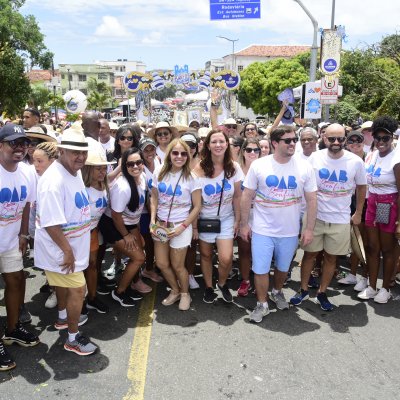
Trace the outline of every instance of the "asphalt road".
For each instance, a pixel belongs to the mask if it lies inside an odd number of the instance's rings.
[[[52,327],[57,315],[56,310],[45,310],[44,303],[47,295],[38,292],[45,279],[41,271],[28,267],[26,303],[33,317],[31,328],[40,334],[41,344],[33,348],[24,348],[14,345],[8,348],[17,363],[17,368],[9,372],[0,372],[0,399],[125,399],[129,400],[232,399],[262,399],[275,397],[281,399],[399,399],[400,373],[399,363],[400,301],[392,300],[386,305],[358,301],[352,287],[341,287],[334,281],[328,293],[336,307],[332,313],[324,312],[311,300],[285,311],[279,311],[270,303],[271,313],[259,324],[249,323],[248,314],[255,304],[255,297],[235,298],[235,304],[226,304],[220,298],[214,306],[202,303],[202,289],[192,292],[192,308],[186,312],[180,312],[176,304],[169,307],[162,306],[161,301],[167,294],[165,284],[154,286],[155,295],[149,295],[133,309],[124,309],[108,296],[102,296],[111,309],[109,314],[89,313],[89,322],[81,328],[101,348],[97,354],[87,357],[80,357],[63,349],[66,333],[57,331]],[[288,299],[299,287],[299,268],[294,268],[293,280],[284,291]],[[4,300],[0,300],[0,324],[5,322]],[[230,282],[231,287],[237,290],[239,281],[235,277]],[[393,289],[394,297],[400,296],[400,286]],[[0,299],[3,299],[3,289],[0,289]]]

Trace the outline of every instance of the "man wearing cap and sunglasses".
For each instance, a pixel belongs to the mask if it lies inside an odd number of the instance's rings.
[[[334,274],[337,255],[348,255],[350,247],[350,222],[356,225],[360,225],[366,190],[366,175],[363,160],[354,154],[344,150],[346,140],[345,129],[340,125],[336,123],[326,127],[324,142],[327,148],[313,153],[309,159],[316,176],[318,188],[317,196],[318,200],[317,217],[314,233],[314,239],[310,244],[302,247],[305,252],[301,267],[301,289],[290,301],[293,305],[298,305],[309,298],[308,283],[315,258],[320,251],[324,249],[324,256],[322,276],[316,299],[324,311],[333,311],[333,306],[328,299],[325,293]],[[356,189],[357,204],[355,213],[351,216],[350,211],[351,199],[354,189]]]
[[[30,141],[22,127],[14,124],[7,124],[0,131],[0,261],[0,271],[5,283],[5,300],[7,316],[7,322],[5,332],[0,343],[0,370],[8,370],[15,367],[15,363],[8,353],[3,344],[9,344],[16,343],[25,347],[38,345],[39,341],[37,336],[27,331],[19,321],[19,311],[24,301],[25,291],[25,280],[22,257],[26,250],[29,238],[28,231],[30,204],[35,198],[36,185],[33,170],[21,162],[27,153],[28,145]]]
[[[59,158],[45,172],[39,181],[37,193],[37,219],[35,239],[35,264],[45,270],[47,279],[50,285],[56,287],[58,307],[58,319],[54,327],[59,330],[68,329],[68,338],[64,345],[64,349],[80,355],[88,355],[94,353],[97,348],[88,338],[79,333],[78,327],[87,321],[87,316],[81,315],[86,286],[86,282],[83,272],[88,266],[90,249],[90,232],[91,218],[90,207],[85,186],[83,182],[80,170],[84,165],[87,158],[89,145],[81,130],[69,129],[64,132],[59,148]]]

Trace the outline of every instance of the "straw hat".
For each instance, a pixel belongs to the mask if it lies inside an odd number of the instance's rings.
[[[101,152],[92,149],[88,151],[88,156],[85,165],[92,166],[101,166],[115,164],[116,162],[117,161],[113,161],[109,162]]]
[[[69,129],[65,130],[61,138],[61,142],[58,145],[59,148],[67,149],[71,150],[86,151],[89,149],[89,145],[83,132],[81,128],[80,130],[77,126],[72,125]]]
[[[156,126],[148,131],[148,135],[154,139],[157,131],[158,130],[162,128],[167,128],[171,133],[174,137],[178,136],[179,134],[178,130],[173,126],[169,125],[169,123],[164,121],[163,121],[156,123]]]
[[[47,142],[57,142],[56,137],[52,130],[51,132],[50,129],[47,134],[44,131],[40,126],[34,126],[25,131],[27,135],[31,139],[35,138],[43,140]]]

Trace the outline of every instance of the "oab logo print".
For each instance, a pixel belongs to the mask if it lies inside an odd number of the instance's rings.
[[[231,190],[232,186],[227,179],[224,178],[220,183],[212,184],[208,184],[204,186],[203,191],[207,197],[205,202],[204,207],[213,208],[218,208],[219,203],[221,195],[222,187],[224,192],[222,202],[221,204],[226,204],[230,203],[232,198],[233,194]]]
[[[24,185],[20,185],[19,191],[15,186],[13,189],[5,187],[0,190],[0,225],[5,226],[9,224],[13,223],[21,219],[23,210],[27,196],[27,187]]]
[[[301,194],[298,193],[298,185],[295,176],[290,175],[280,177],[276,175],[268,175],[265,180],[266,187],[262,190],[257,191],[255,201],[260,204],[267,207],[287,207],[301,202]],[[265,188],[265,193],[263,192]]]
[[[174,196],[174,200],[171,206],[175,208],[174,209],[180,208],[185,206],[185,204],[182,204],[182,200],[180,198],[183,194],[181,184],[173,185],[163,182],[159,182],[158,184],[158,188],[160,199],[162,198],[165,199],[164,206],[164,208],[169,210],[171,204],[170,202],[173,196]],[[174,189],[175,191],[175,197],[174,194]]]
[[[74,204],[77,210],[74,210],[72,218],[76,219],[75,221],[62,225],[62,228],[66,236],[72,238],[81,236],[87,232],[90,228],[90,223],[91,217],[89,201],[86,194],[83,192],[76,192],[74,198]]]
[[[319,192],[329,197],[340,197],[347,196],[353,189],[347,184],[348,180],[347,171],[343,170],[335,171],[337,170],[330,170],[326,168],[321,168],[318,173],[320,179],[319,188]]]

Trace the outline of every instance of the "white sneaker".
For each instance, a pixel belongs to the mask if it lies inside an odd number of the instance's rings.
[[[368,287],[368,279],[364,277],[361,277],[358,281],[356,285],[354,286],[354,290],[360,292],[361,292]]]
[[[199,289],[200,287],[198,283],[194,277],[193,275],[189,275],[189,285],[190,289]]]
[[[45,308],[51,309],[56,307],[57,305],[57,300],[56,293],[54,290],[49,296],[46,301],[45,304]]]
[[[388,301],[391,297],[391,292],[384,288],[381,288],[378,293],[374,298],[374,301],[378,303],[383,304],[387,303]]]
[[[356,276],[350,273],[343,278],[338,281],[339,284],[349,285],[353,285],[357,284],[357,280]]]
[[[363,300],[368,300],[374,298],[378,293],[377,291],[372,288],[373,287],[368,286],[368,287],[358,294],[357,297]]]

